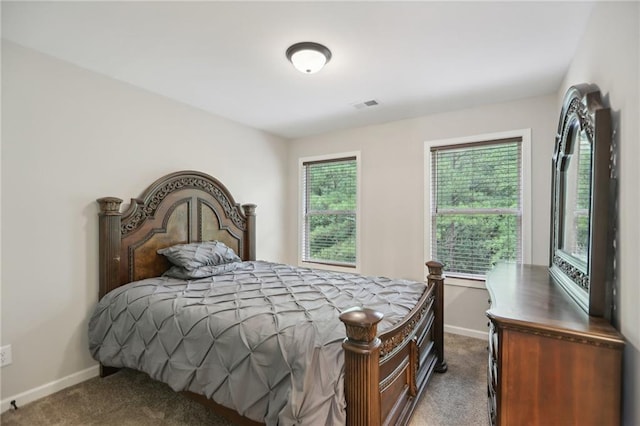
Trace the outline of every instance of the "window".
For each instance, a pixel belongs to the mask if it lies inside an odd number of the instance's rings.
[[[474,138],[426,143],[429,176],[425,176],[428,193],[425,198],[429,200],[426,228],[430,247],[431,257],[442,262],[448,275],[462,278],[483,279],[487,272],[499,261],[531,262],[528,248],[529,234],[528,198],[529,194],[529,170],[522,165],[528,163],[529,154],[528,131],[520,131]]]
[[[356,268],[357,263],[358,209],[358,153],[353,153],[330,157],[320,157],[301,159],[301,242],[300,261],[335,267]]]

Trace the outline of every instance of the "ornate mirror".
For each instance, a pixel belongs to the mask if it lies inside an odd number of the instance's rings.
[[[570,87],[565,96],[559,123],[553,160],[552,225],[550,271],[555,281],[566,290],[589,315],[609,317],[611,301],[610,291],[613,260],[610,203],[611,138],[611,114],[609,109],[603,106],[598,88],[593,85],[584,84]]]

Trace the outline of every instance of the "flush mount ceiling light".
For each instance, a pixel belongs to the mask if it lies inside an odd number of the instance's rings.
[[[317,72],[322,69],[325,64],[331,59],[331,53],[329,49],[323,45],[312,42],[300,42],[289,47],[286,52],[286,56],[296,69],[305,74],[312,74]]]

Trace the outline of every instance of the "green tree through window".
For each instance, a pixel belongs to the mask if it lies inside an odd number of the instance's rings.
[[[356,265],[356,211],[357,189],[357,163],[355,157],[350,157],[323,161],[303,162],[303,193],[304,217],[302,261],[352,266]]]
[[[521,185],[521,141],[510,139],[488,143],[458,145],[431,148],[432,175],[431,180],[432,197],[431,214],[432,256],[441,261],[448,272],[461,275],[482,276],[498,261],[521,261],[521,222],[522,218]]]

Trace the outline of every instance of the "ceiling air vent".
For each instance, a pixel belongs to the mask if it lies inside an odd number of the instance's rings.
[[[366,101],[352,104],[353,107],[360,110],[361,109],[372,107],[379,105],[379,101],[373,99]]]

